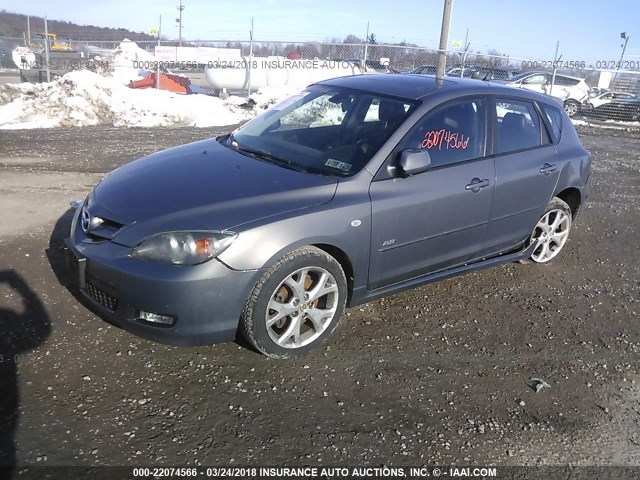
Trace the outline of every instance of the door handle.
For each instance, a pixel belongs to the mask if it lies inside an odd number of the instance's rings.
[[[555,164],[554,164],[545,163],[541,169],[540,168],[540,173],[545,174],[543,175],[548,175],[557,169],[557,165]]]
[[[490,185],[490,183],[488,179],[484,179],[482,180],[476,177],[477,178],[472,179],[471,183],[467,184],[465,187],[466,190],[470,190],[474,193],[478,193],[481,189],[486,187]]]

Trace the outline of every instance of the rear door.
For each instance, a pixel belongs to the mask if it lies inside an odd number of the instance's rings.
[[[487,238],[488,249],[487,254],[503,252],[517,246],[529,236],[552,196],[556,186],[561,168],[556,157],[556,151],[552,141],[540,117],[537,107],[533,102],[511,98],[496,98],[492,108],[495,134],[494,146],[496,178],[495,196],[491,212]]]
[[[388,162],[395,162],[403,149],[415,148],[428,149],[433,165],[428,171],[406,178],[390,177],[384,168],[369,187],[372,209],[372,225],[369,288],[373,289],[414,277],[451,267],[466,262],[481,247],[489,219],[494,191],[494,172],[493,159],[486,156],[487,141],[486,126],[487,103],[485,98],[476,97],[457,101],[438,107],[423,117],[392,152]]]

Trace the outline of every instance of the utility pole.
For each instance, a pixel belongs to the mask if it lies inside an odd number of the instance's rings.
[[[157,60],[156,83],[156,88],[160,90],[160,77],[161,73],[160,66],[161,62]],[[162,19],[162,15],[160,15],[159,18],[158,39],[158,46],[162,45],[161,44],[161,37]]]
[[[551,96],[552,94],[553,88],[555,84],[556,74],[557,70],[557,66],[562,56],[563,55],[558,56],[559,46],[559,41],[558,39],[556,46],[553,65],[552,76],[551,83],[549,88],[548,95]]]
[[[618,74],[622,64],[623,59],[627,45],[629,38],[629,34],[628,36],[627,32],[623,32],[620,34],[620,38],[624,40],[624,44],[622,46],[622,51],[619,63],[618,63],[615,76],[614,79],[614,85],[617,78]]]
[[[369,36],[369,22],[368,20],[367,25],[366,34],[364,50],[364,55],[362,69],[362,73],[366,73],[366,66],[368,50]]]
[[[448,38],[450,23],[452,6],[453,0],[444,0],[444,7],[440,41],[439,48],[439,55],[438,59],[436,77],[441,82],[444,76],[446,64],[446,50],[448,42]]]
[[[468,41],[468,35],[469,31],[467,28],[466,32],[464,44],[464,49],[462,61],[460,77],[464,77],[464,73],[467,54],[470,46],[470,44]]]
[[[27,35],[28,45],[26,46],[29,46],[31,42],[31,37],[30,22],[30,18],[31,17],[27,16]]]
[[[249,63],[247,70],[248,75],[247,82],[247,95],[250,96],[251,94],[251,78],[253,54],[253,40],[254,20],[252,16],[251,20],[250,39]]]
[[[51,81],[50,71],[49,56],[49,42],[48,29],[47,18],[45,15],[44,19],[45,35],[44,43],[45,51],[46,73],[47,82]]]
[[[179,46],[182,46],[182,12],[185,8],[186,7],[182,5],[182,0],[180,0],[180,3],[178,7],[177,7],[179,11],[179,18],[175,20],[177,20],[179,27]]]

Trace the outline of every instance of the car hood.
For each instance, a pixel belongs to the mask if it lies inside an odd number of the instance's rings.
[[[333,198],[338,182],[336,178],[299,172],[245,156],[220,144],[214,138],[174,148],[153,154],[119,168],[109,174],[95,187],[88,200],[87,208],[90,214],[104,220],[103,226],[113,226],[113,234],[104,236],[115,242],[128,246],[136,245],[149,236],[160,232],[186,230],[233,230],[243,224],[270,216],[325,203]]]

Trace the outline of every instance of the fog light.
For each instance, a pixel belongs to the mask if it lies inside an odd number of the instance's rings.
[[[172,316],[158,314],[150,312],[138,311],[136,318],[143,321],[152,323],[164,326],[173,326],[176,320],[176,317]]]

